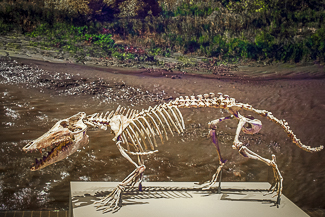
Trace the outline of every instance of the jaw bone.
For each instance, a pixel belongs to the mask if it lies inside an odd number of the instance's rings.
[[[31,170],[34,171],[38,170],[50,165],[63,159],[69,156],[75,152],[80,148],[88,144],[88,136],[86,133],[87,125],[83,123],[83,119],[86,117],[86,113],[81,112],[69,118],[58,121],[50,130],[37,139],[29,143],[23,147],[23,151],[27,152],[38,151],[42,153],[42,149],[49,149],[47,156],[46,153],[40,160],[36,159],[34,164],[32,165]]]

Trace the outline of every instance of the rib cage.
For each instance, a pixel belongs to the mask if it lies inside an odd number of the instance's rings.
[[[168,133],[174,135],[175,130],[178,134],[182,133],[185,128],[183,118],[180,112],[176,106],[172,106],[165,103],[164,104],[153,107],[155,108],[149,107],[147,110],[143,110],[134,117],[130,123],[123,131],[121,135],[122,142],[126,145],[126,151],[131,154],[141,155],[141,154],[148,154],[156,151],[159,141],[163,144],[164,143],[164,139],[168,140]],[[132,147],[135,152],[130,151]]]
[[[150,107],[146,110],[139,112],[137,110],[129,109],[120,106],[114,111],[103,113],[98,113],[88,116],[87,123],[105,130],[114,116],[123,116],[127,118],[128,122],[127,126],[123,130],[120,137],[124,145],[123,149],[128,153],[134,155],[146,155],[157,151],[156,149],[159,143],[163,144],[165,139],[168,140],[168,136],[169,132],[174,137],[174,130],[179,134],[183,133],[184,128],[185,129],[183,117],[177,106],[164,103],[165,104],[158,105],[154,107]]]

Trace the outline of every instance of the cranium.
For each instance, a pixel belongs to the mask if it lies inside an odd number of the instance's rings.
[[[86,133],[87,125],[83,123],[83,119],[85,118],[86,114],[81,112],[69,118],[58,121],[50,130],[41,136],[37,139],[28,143],[27,145],[23,147],[23,151],[27,152],[38,151],[42,153],[43,149],[48,150],[48,153],[43,156],[40,160],[36,159],[34,164],[32,165],[31,170],[34,171],[39,170],[54,163],[63,159],[69,156],[75,152],[80,148],[88,144],[88,136]]]

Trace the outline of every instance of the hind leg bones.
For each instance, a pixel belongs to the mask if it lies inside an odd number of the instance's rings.
[[[271,160],[264,158],[250,150],[245,146],[243,146],[243,143],[239,141],[239,134],[242,129],[246,123],[249,123],[253,121],[249,119],[242,116],[238,114],[239,115],[239,119],[238,128],[237,126],[236,134],[233,145],[233,149],[237,149],[242,156],[247,157],[251,159],[258,160],[263,162],[269,166],[271,166],[273,170],[274,176],[274,182],[270,188],[269,190],[272,195],[275,191],[276,193],[273,197],[277,196],[277,199],[276,204],[279,205],[280,203],[280,197],[282,193],[283,185],[283,178],[280,172],[276,163],[276,159],[275,155],[272,155],[272,160]]]

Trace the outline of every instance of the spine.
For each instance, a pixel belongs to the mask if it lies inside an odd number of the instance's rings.
[[[223,104],[222,96],[221,92],[219,97],[216,97],[214,93],[209,93],[211,94],[198,95],[197,97],[193,96],[184,96],[186,97],[181,96],[172,101],[169,102],[168,105],[176,106],[178,108],[189,108],[208,107],[219,108],[224,105]]]

